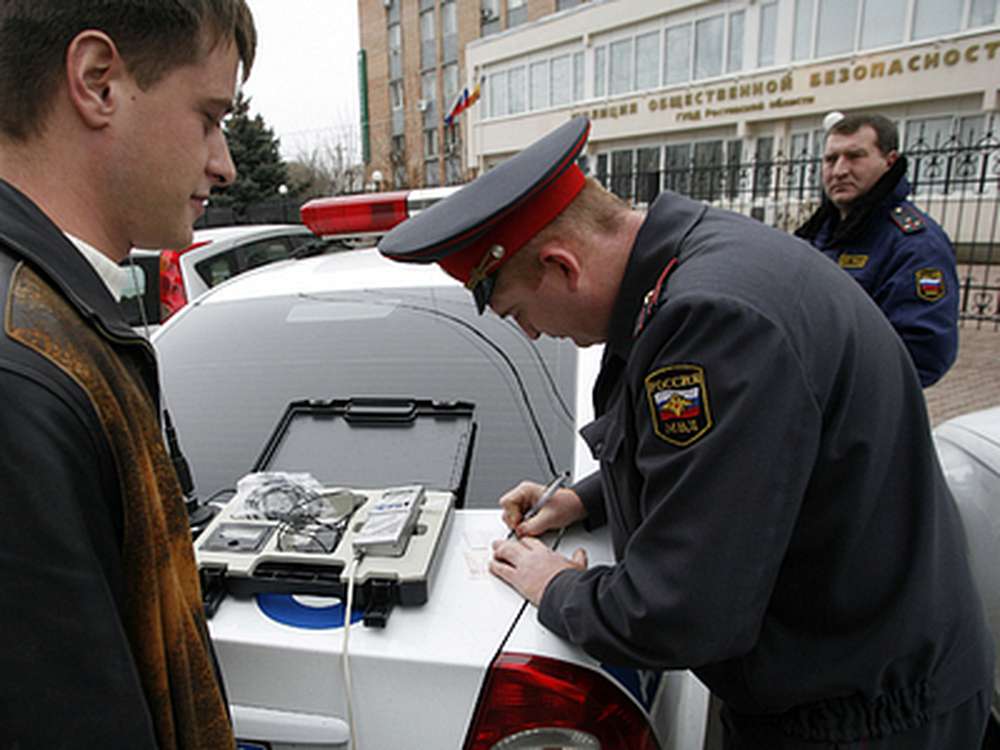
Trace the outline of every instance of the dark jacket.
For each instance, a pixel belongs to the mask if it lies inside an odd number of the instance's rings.
[[[906,344],[924,387],[929,386],[941,378],[956,360],[958,345],[959,288],[954,248],[942,228],[907,200],[911,188],[905,176],[906,160],[902,157],[851,210],[843,222],[836,207],[826,198],[810,219],[795,232],[843,268],[868,292]]]
[[[187,519],[177,479],[164,448],[158,421],[157,371],[152,347],[127,326],[102,281],[81,254],[29,199],[0,181],[0,586],[8,603],[0,611],[0,674],[0,748],[232,748],[234,743],[207,636]]]
[[[992,681],[992,649],[967,561],[959,516],[936,459],[921,389],[900,339],[856,283],[797,239],[737,215],[666,193],[652,205],[636,239],[614,309],[602,366],[594,392],[596,420],[583,430],[602,471],[576,486],[592,523],[609,523],[617,564],[561,573],[547,587],[538,613],[543,624],[607,663],[652,668],[690,668],[736,713],[780,722],[784,733],[830,741],[851,741],[913,727],[969,698]],[[664,284],[659,307],[640,315],[643,299],[673,256],[679,262]]]

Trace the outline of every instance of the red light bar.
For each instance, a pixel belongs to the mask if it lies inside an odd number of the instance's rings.
[[[407,205],[408,190],[317,199],[307,202],[301,209],[301,217],[304,224],[317,235],[324,236],[385,232],[408,218]]]

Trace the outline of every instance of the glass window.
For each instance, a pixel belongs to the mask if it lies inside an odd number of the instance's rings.
[[[687,82],[690,78],[691,42],[691,25],[684,25],[667,29],[666,36],[666,47],[664,81],[667,85],[676,83]]]
[[[433,6],[430,10],[422,12],[420,16],[421,52],[421,67],[426,68],[436,65],[437,61],[436,20]]]
[[[794,22],[792,60],[801,60],[809,58],[811,54],[813,33],[813,22],[815,6],[815,0],[796,0]]]
[[[724,23],[724,15],[698,20],[695,25],[695,80],[722,74]]]
[[[437,128],[431,128],[424,131],[424,157],[436,157],[439,151],[438,134]]]
[[[742,140],[737,139],[726,142],[726,170],[725,177],[727,189],[726,193],[728,198],[734,200],[740,196],[741,174]]]
[[[402,77],[402,71],[401,28],[399,24],[394,24],[388,28],[389,68],[389,75],[390,79],[397,79]]]
[[[442,42],[443,61],[449,62],[457,60],[457,53],[458,49],[457,40],[457,17],[456,4],[454,0],[445,0],[441,6]]]
[[[903,38],[907,0],[864,0],[861,28],[860,49],[867,49],[901,42]]]
[[[442,67],[442,78],[444,101],[449,107],[452,104],[459,91],[458,67],[457,63],[453,63]]]
[[[664,188],[686,195],[690,195],[691,143],[681,143],[668,145],[665,150]]]
[[[461,158],[457,156],[451,156],[445,160],[445,177],[447,185],[454,185],[464,183],[464,178]]]
[[[997,13],[998,0],[972,0],[970,15],[969,26],[974,28],[980,26],[989,25],[993,23]]]
[[[432,108],[436,102],[436,83],[437,76],[436,71],[429,71],[421,75],[421,98],[428,109]]]
[[[758,65],[763,67],[775,64],[776,33],[777,27],[777,3],[771,3],[760,6],[760,19],[758,49]]]
[[[606,62],[607,48],[603,46],[595,48],[594,81],[594,93],[596,97],[605,97],[606,89],[605,85],[606,81]]]
[[[632,76],[633,50],[633,40],[630,38],[610,44],[610,95],[625,93],[633,89]]]
[[[557,11],[565,10],[571,8],[576,7],[580,4],[581,0],[557,0],[556,7]]]
[[[440,185],[439,172],[439,164],[437,160],[430,161],[426,161],[424,167],[424,183],[425,187],[436,187]]]
[[[731,13],[729,19],[729,28],[727,61],[726,68],[727,72],[733,72],[742,70],[743,66],[744,31],[744,21],[745,15],[743,11]]]
[[[404,103],[403,96],[403,82],[398,80],[396,81],[392,81],[389,85],[391,107],[394,111],[402,108]]]
[[[774,165],[774,139],[770,136],[757,138],[756,145],[753,190],[753,197],[765,197],[770,190],[772,182],[772,169]]]
[[[914,13],[913,39],[922,39],[934,36],[958,31],[960,27],[963,3],[955,0],[915,0]]]
[[[509,114],[518,114],[525,111],[526,84],[525,77],[526,79],[525,67],[521,66],[512,69],[508,71],[508,90]]]
[[[480,0],[480,13],[481,35],[485,36],[500,31],[500,15],[499,0]]]
[[[719,140],[698,142],[694,146],[694,162],[692,192],[691,194],[695,199],[712,201],[721,196],[722,188],[722,178],[724,173],[723,154],[723,142]]]
[[[630,149],[614,151],[611,156],[611,191],[624,200],[631,201],[634,194],[633,189],[634,151]]]
[[[508,114],[507,72],[491,74],[489,78],[488,94],[490,117],[501,117]]]
[[[573,101],[582,101],[584,98],[584,55],[581,51],[573,54]]]
[[[507,27],[510,28],[523,24],[528,20],[526,0],[507,0]]]
[[[636,77],[635,88],[640,91],[657,88],[659,84],[660,68],[660,33],[656,31],[638,36],[636,40]]]
[[[660,167],[659,162],[661,149],[657,147],[651,148],[640,148],[637,152],[638,167],[637,172],[636,201],[640,203],[650,204],[659,193],[660,173]]]
[[[606,189],[608,186],[608,157],[607,153],[597,154],[596,163],[596,170],[595,177]]]
[[[567,54],[551,59],[551,82],[550,91],[551,105],[556,106],[570,103],[573,92],[571,88],[573,84],[572,73],[572,57]]]
[[[851,51],[854,47],[854,35],[857,16],[858,0],[818,0],[819,6],[817,25],[818,35],[816,46],[816,57],[823,57]]]
[[[549,106],[549,64],[547,60],[530,64],[530,109],[533,110],[543,109]]]
[[[944,116],[909,120],[907,124],[904,151],[909,152],[913,150],[920,151],[925,150],[938,149],[948,140],[952,133],[953,123],[953,116]]]

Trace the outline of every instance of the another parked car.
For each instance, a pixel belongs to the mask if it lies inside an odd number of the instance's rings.
[[[128,324],[135,326],[160,324],[208,289],[243,272],[274,261],[286,259],[306,244],[318,241],[316,235],[303,225],[243,225],[196,230],[191,244],[184,249],[134,249],[121,265],[133,268],[137,278],[134,287],[141,292],[141,297],[127,297],[120,302]]]
[[[968,541],[973,572],[985,607],[987,618],[995,643],[1000,644],[1000,405],[954,418],[938,426],[933,432],[939,456],[947,480],[961,512]],[[994,720],[992,729],[995,734],[1000,718],[1000,658],[995,668],[995,679],[992,705]]]
[[[491,314],[478,316],[465,288],[434,266],[404,266],[387,261],[371,249],[271,264],[222,284],[176,314],[152,337],[160,357],[164,395],[202,497],[233,486],[253,467],[290,403],[383,397],[474,404],[476,429],[466,486],[439,549],[426,604],[397,607],[383,629],[351,627],[350,655],[358,745],[370,748],[618,748],[687,750],[703,747],[708,693],[688,672],[649,672],[605,666],[544,629],[520,596],[485,571],[489,540],[505,535],[496,502],[502,492],[523,478],[545,481],[567,468],[578,477],[595,467],[576,430],[591,418],[590,390],[601,352],[546,338],[531,342],[511,323]],[[239,736],[250,747],[344,747],[349,740],[348,683],[342,671],[343,629],[318,615],[341,605],[329,598],[285,596],[278,613],[270,594],[236,595],[229,593],[210,622]],[[587,547],[592,564],[612,559],[608,537],[573,529],[557,544],[564,548]],[[384,447],[372,451],[388,476],[411,452],[394,431],[385,430]],[[356,466],[330,450],[321,468],[325,485],[356,482]]]

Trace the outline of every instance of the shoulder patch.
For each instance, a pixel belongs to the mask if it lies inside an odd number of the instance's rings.
[[[944,297],[946,293],[946,289],[943,270],[936,268],[925,268],[915,271],[915,277],[916,293],[919,298],[928,302],[934,302]]]
[[[838,258],[838,263],[841,268],[852,270],[859,270],[865,267],[869,259],[868,254],[856,254],[842,253]]]
[[[915,207],[907,204],[901,204],[893,208],[890,215],[893,221],[904,234],[910,234],[922,231],[925,227],[925,223],[923,217]]]
[[[657,369],[646,376],[644,383],[651,416],[651,423],[654,433],[665,442],[678,447],[686,447],[698,441],[711,431],[713,424],[710,408],[707,384],[703,367],[692,364],[677,364]]]

